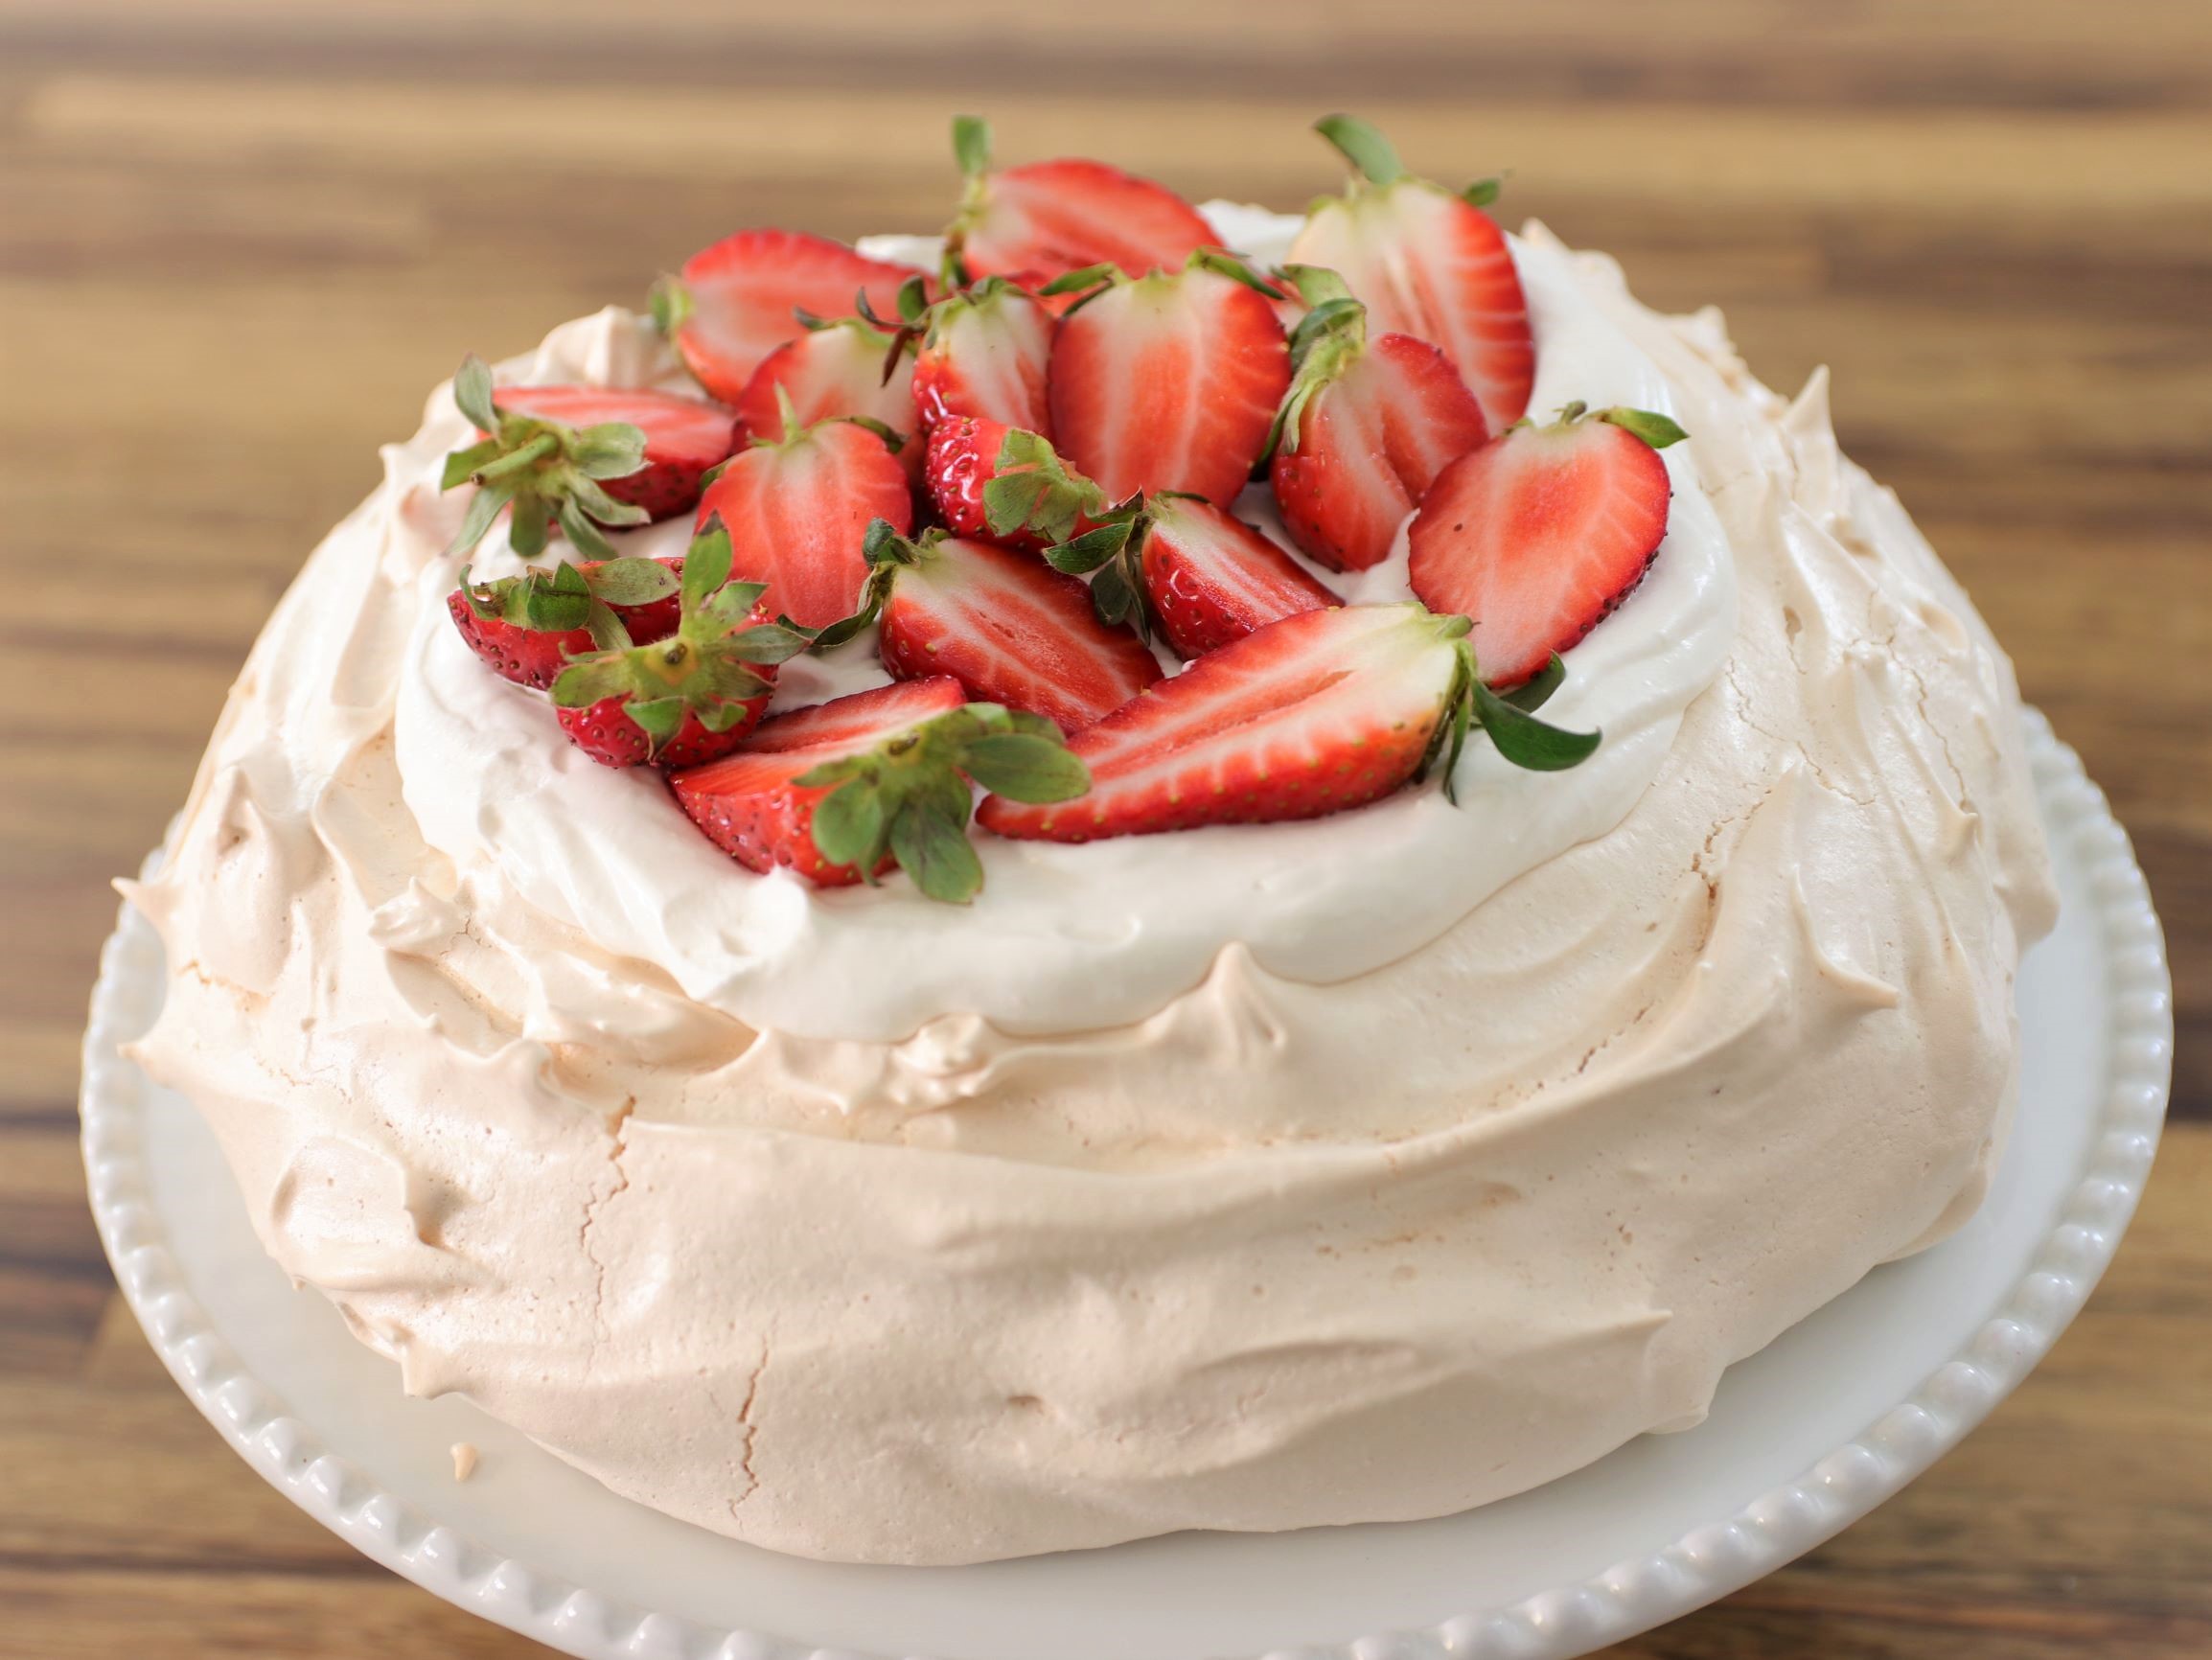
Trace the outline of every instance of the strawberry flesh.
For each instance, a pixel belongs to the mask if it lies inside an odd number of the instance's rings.
[[[796,314],[800,309],[821,316],[841,317],[855,313],[857,293],[865,290],[870,307],[880,315],[895,315],[897,288],[917,269],[863,256],[845,244],[821,237],[772,228],[738,232],[691,256],[679,275],[689,311],[672,330],[672,339],[689,370],[714,397],[734,404],[764,357],[805,331]]]
[[[1489,432],[1480,406],[1441,350],[1408,334],[1384,334],[1364,346],[1336,377],[1317,389],[1301,411],[1295,440],[1280,447],[1271,466],[1271,479],[1285,527],[1302,549],[1323,564],[1340,570],[1364,570],[1385,560],[1397,531],[1445,465],[1483,442]]]
[[[980,809],[979,821],[1002,836],[1071,842],[1230,823],[1305,819],[1362,806],[1396,791],[1418,772],[1458,681],[1460,652],[1455,637],[1417,605],[1310,611],[1270,625],[1193,663],[1070,740],[1068,749],[1091,769],[1089,794],[1064,804],[1030,806],[993,797]]]
[[[932,430],[951,417],[970,416],[1051,436],[1047,382],[1056,319],[1045,304],[1018,288],[991,285],[985,291],[948,299],[935,311],[912,370],[913,395],[923,427]]]
[[[1533,382],[1534,353],[1522,287],[1504,233],[1485,212],[1426,180],[1401,178],[1386,185],[1355,185],[1348,196],[1316,204],[1292,248],[1294,262],[1335,269],[1368,309],[1370,327],[1377,334],[1405,334],[1429,342],[1444,351],[1480,403],[1489,430],[1502,430],[1525,413]]]
[[[1263,533],[1207,501],[1165,496],[1149,504],[1153,521],[1142,547],[1141,571],[1148,601],[1170,645],[1187,659],[1205,656],[1287,616],[1338,605],[1339,599]]]
[[[1048,390],[1055,441],[1068,460],[1118,502],[1135,492],[1183,491],[1230,506],[1262,450],[1290,376],[1283,332],[1270,299],[1219,271],[1197,266],[1114,285],[1062,320],[1051,354]]]
[[[762,724],[727,755],[702,767],[672,772],[669,781],[680,806],[718,846],[750,869],[763,872],[786,866],[822,887],[859,883],[863,874],[854,865],[832,865],[818,851],[811,833],[814,809],[835,787],[800,787],[794,781],[816,767],[868,749],[899,732],[961,705],[966,699],[958,683],[948,677],[934,677],[870,690],[775,717]]]
[[[1047,280],[1094,264],[1112,263],[1132,273],[1177,268],[1194,249],[1218,244],[1213,231],[1192,206],[1165,187],[1092,159],[1061,159],[1017,166],[984,175],[954,233],[963,262],[973,275]]]
[[[896,567],[881,617],[880,653],[887,669],[903,680],[951,674],[974,699],[1043,715],[1068,732],[1081,729],[1129,700],[1161,677],[1159,662],[1135,635],[1098,621],[1084,584],[1023,554],[979,540],[947,539],[926,545],[916,562]]]
[[[701,497],[699,523],[719,513],[732,539],[734,576],[769,585],[763,604],[771,615],[781,612],[807,628],[822,628],[855,611],[868,572],[861,545],[868,522],[882,517],[902,534],[911,528],[912,499],[905,470],[877,435],[852,423],[832,420],[775,444],[755,443],[735,457]]]
[[[1635,588],[1653,560],[1668,524],[1671,487],[1665,461],[1644,439],[1600,419],[1515,429],[1454,461],[1438,475],[1411,526],[1409,578],[1415,591],[1434,611],[1458,611],[1473,621],[1471,641],[1484,680],[1496,687],[1519,684],[1581,638]]]
[[[878,421],[909,442],[900,449],[901,457],[919,452],[914,438],[918,426],[913,389],[914,360],[910,352],[901,354],[887,380],[884,369],[893,337],[864,323],[851,321],[806,332],[772,352],[758,366],[737,402],[736,409],[747,436],[775,438],[783,432],[784,421],[776,392],[781,388],[799,425],[810,426],[835,416],[857,416]]]
[[[617,500],[643,507],[656,521],[686,513],[698,501],[703,474],[729,455],[739,441],[736,417],[729,410],[696,399],[646,389],[614,389],[574,385],[500,387],[495,396],[496,408],[553,421],[576,429],[611,423],[637,426],[646,435],[645,464],[637,473],[600,481],[607,493]]]

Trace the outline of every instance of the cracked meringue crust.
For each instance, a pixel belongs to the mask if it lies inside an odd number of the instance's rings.
[[[2014,1089],[2016,964],[2055,913],[2006,657],[1898,504],[1836,451],[1821,375],[1786,404],[1749,377],[1712,312],[1667,320],[1636,305],[1610,265],[1531,230],[1519,246],[1547,361],[1573,359],[1556,329],[1611,330],[1694,436],[1675,450],[1675,587],[1638,593],[1568,659],[1623,762],[1578,796],[1532,840],[1486,787],[1445,821],[1478,872],[1459,887],[1431,870],[1425,806],[1324,821],[1337,904],[1294,941],[1233,911],[1297,896],[1239,890],[1159,950],[1124,918],[1094,938],[1037,910],[1059,883],[1218,857],[1194,837],[1053,851],[1041,878],[1024,849],[990,852],[1003,938],[1039,937],[1017,997],[1006,974],[951,965],[922,987],[878,988],[842,950],[815,952],[804,890],[712,865],[718,882],[761,884],[748,936],[663,951],[690,891],[612,861],[599,888],[563,868],[547,807],[594,788],[624,816],[665,810],[651,776],[601,777],[488,676],[481,720],[458,720],[434,611],[453,574],[438,551],[458,509],[420,482],[434,442],[387,450],[388,485],[337,528],[278,608],[232,694],[158,877],[131,892],[164,935],[172,970],[163,1019],[134,1052],[210,1118],[272,1257],[331,1298],[418,1395],[458,1390],[628,1496],[751,1542],[822,1558],[951,1564],[1201,1528],[1263,1529],[1444,1514],[1551,1480],[1645,1431],[1697,1422],[1721,1372],[1890,1257],[1940,1238],[1978,1204]],[[573,370],[628,384],[666,372],[642,330],[616,316],[567,336]],[[801,701],[865,670],[834,663],[787,676]],[[1243,246],[1285,223],[1210,209]],[[497,791],[527,740],[543,787]],[[864,934],[874,893],[841,899],[834,926]],[[624,915],[578,914],[577,896],[612,893]]]

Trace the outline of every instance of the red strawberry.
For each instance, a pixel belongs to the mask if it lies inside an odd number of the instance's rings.
[[[1092,772],[1092,790],[1064,807],[986,802],[980,821],[1002,836],[1067,842],[1229,823],[1312,818],[1371,803],[1436,768],[1450,786],[1461,740],[1478,715],[1509,759],[1548,770],[1573,765],[1596,748],[1596,736],[1553,729],[1481,687],[1472,675],[1463,618],[1436,616],[1409,604],[1310,611],[1275,623],[1200,659],[1071,739],[1069,748]]]
[[[734,442],[734,417],[702,403],[657,393],[601,392],[580,387],[511,388],[495,395],[490,367],[472,354],[453,379],[454,403],[481,435],[478,442],[446,456],[441,489],[472,483],[478,487],[448,553],[473,549],[503,510],[510,510],[509,545],[524,560],[541,555],[555,525],[581,553],[607,560],[616,556],[602,527],[630,527],[689,505],[711,451],[718,462]],[[533,410],[542,401],[575,414],[622,414],[580,427]],[[630,420],[633,415],[652,423],[653,432]],[[629,488],[629,497],[613,493],[617,483]]]
[[[870,603],[880,619],[879,650],[886,668],[902,680],[950,673],[975,698],[1044,716],[1071,732],[1089,725],[1161,678],[1160,665],[1139,639],[1096,618],[1085,585],[1026,556],[988,542],[929,533],[910,542],[887,525],[869,530]]]
[[[1316,123],[1316,128],[1350,161],[1358,173],[1346,196],[1316,202],[1291,250],[1293,261],[1336,270],[1366,307],[1375,333],[1410,334],[1442,348],[1479,402],[1490,430],[1502,429],[1524,414],[1533,382],[1534,354],[1523,290],[1504,234],[1481,208],[1495,196],[1495,181],[1483,181],[1463,196],[1406,174],[1393,148],[1374,127],[1340,114]]]
[[[698,499],[703,474],[729,455],[739,441],[736,420],[730,410],[692,398],[645,389],[625,390],[571,385],[503,387],[494,393],[495,406],[578,429],[615,423],[635,427],[645,434],[644,465],[638,472],[604,480],[605,492],[616,500],[642,507],[655,521],[688,512]]]
[[[870,259],[830,239],[774,228],[738,232],[690,257],[678,277],[657,284],[652,300],[654,317],[693,374],[712,396],[734,404],[763,358],[802,332],[799,311],[836,317],[854,311],[856,292],[864,292],[877,311],[891,311],[900,285],[920,274],[912,267]]]
[[[1270,479],[1287,530],[1303,550],[1332,569],[1362,570],[1383,562],[1399,528],[1443,466],[1482,442],[1489,435],[1480,406],[1440,349],[1407,334],[1368,338],[1364,308],[1347,296],[1336,273],[1305,267],[1301,270],[1317,307],[1293,336],[1297,377],[1279,417]]]
[[[913,395],[925,428],[933,429],[950,416],[973,416],[1050,437],[1047,384],[1050,349],[1056,325],[1054,313],[1030,293],[1001,279],[989,277],[975,287],[945,299],[931,310],[913,374]]]
[[[1261,532],[1204,499],[1169,496],[1149,499],[1150,528],[1142,542],[1140,572],[1148,603],[1170,645],[1187,659],[1204,656],[1287,616],[1342,604],[1338,597]]]
[[[774,438],[785,429],[777,393],[785,395],[798,423],[807,427],[835,416],[864,417],[896,433],[901,439],[900,459],[918,466],[920,448],[913,386],[914,354],[910,340],[854,316],[829,322],[814,321],[798,336],[774,350],[757,368],[735,405],[748,436]]]
[[[1490,685],[1515,685],[1536,674],[1553,655],[1577,643],[1640,582],[1666,533],[1671,495],[1669,473],[1656,450],[1686,436],[1668,416],[1613,408],[1590,416],[1576,403],[1551,427],[1519,426],[1447,466],[1433,484],[1410,528],[1410,582],[1416,593],[1435,611],[1458,612],[1473,619],[1472,643],[1484,678]]]
[[[962,116],[954,121],[955,150],[967,183],[961,208],[947,232],[947,250],[973,277],[1002,276],[1046,281],[1074,269],[1106,262],[1140,275],[1155,267],[1173,270],[1198,248],[1218,245],[1208,222],[1187,203],[1164,187],[1094,161],[1063,158],[992,172],[990,128],[981,119]]]
[[[945,524],[956,536],[989,540],[1035,552],[1075,536],[1106,505],[1095,484],[1070,473],[1050,444],[1037,434],[979,417],[959,416],[941,421],[932,431],[924,472],[928,489]]]
[[[754,438],[709,485],[701,503],[702,523],[718,514],[732,539],[734,568],[742,579],[768,584],[767,607],[812,630],[846,617],[858,605],[869,572],[862,542],[872,520],[886,519],[901,534],[911,527],[912,498],[905,471],[877,430],[851,419],[838,418],[803,427],[788,420],[780,439]]]
[[[1201,251],[1183,269],[1129,280],[1114,273],[1108,286],[1062,319],[1050,358],[1049,394],[1055,442],[1066,459],[1117,501],[1139,492],[1184,491],[1228,506],[1239,493],[1263,447],[1290,377],[1283,333],[1270,300],[1248,271],[1227,256]],[[1087,271],[1070,277],[1071,285],[1108,275]]]
[[[1083,790],[1088,776],[1067,754],[1046,722],[985,704],[966,704],[956,680],[934,676],[855,694],[771,719],[724,759],[670,776],[677,802],[719,846],[755,872],[786,867],[818,886],[845,886],[903,865],[928,897],[962,903],[979,889],[983,873],[965,834],[972,801],[969,780],[1031,800],[1064,799]]]
[[[1108,626],[1133,623],[1148,637],[1155,621],[1185,658],[1206,655],[1264,626],[1299,612],[1335,606],[1342,602],[1264,534],[1201,497],[1164,493],[1110,510],[1092,528],[1047,550],[1045,558],[1055,570],[1090,577],[1094,611]]]
[[[680,624],[674,635],[647,645],[631,645],[618,634],[606,649],[573,658],[554,680],[550,691],[561,725],[593,761],[626,768],[653,761],[671,767],[689,765],[727,752],[758,722],[772,695],[775,665],[806,648],[806,637],[771,621],[759,611],[760,585],[729,581],[731,543],[719,521],[711,521],[692,542],[682,567]]]
[[[570,658],[617,640],[596,609],[621,623],[628,642],[648,643],[673,634],[680,623],[679,559],[619,559],[611,562],[562,563],[553,572],[534,568],[522,575],[472,584],[464,566],[461,585],[448,598],[449,611],[464,639],[498,675],[539,690],[549,686]]]

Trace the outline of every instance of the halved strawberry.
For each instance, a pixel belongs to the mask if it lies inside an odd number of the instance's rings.
[[[1046,722],[986,704],[966,704],[958,682],[941,675],[855,694],[769,720],[724,759],[672,774],[669,782],[682,810],[724,850],[755,872],[786,867],[819,887],[851,885],[903,865],[930,898],[963,903],[981,887],[982,871],[966,834],[972,803],[969,780],[1025,800],[1058,800],[1081,793],[1088,779]]]
[[[1053,312],[1031,293],[1000,278],[991,277],[931,307],[912,378],[913,394],[923,427],[931,430],[951,416],[976,417],[1050,437],[1050,416],[1046,385],[1056,321]]]
[[[1411,586],[1432,610],[1458,612],[1473,620],[1472,644],[1485,680],[1491,685],[1517,685],[1582,637],[1640,582],[1666,533],[1671,495],[1669,473],[1656,450],[1686,436],[1667,416],[1618,407],[1591,414],[1575,403],[1550,427],[1519,426],[1447,466],[1433,484],[1409,530]]]
[[[799,424],[807,427],[837,416],[864,417],[899,435],[901,461],[918,467],[921,450],[914,394],[915,355],[911,340],[899,332],[883,329],[861,317],[845,317],[834,320],[811,319],[799,335],[770,354],[756,369],[735,405],[747,436],[775,438],[786,426],[777,396],[780,389]]]
[[[861,291],[879,311],[890,311],[901,285],[921,273],[912,267],[866,258],[840,242],[802,233],[765,228],[738,232],[691,256],[676,278],[664,278],[652,292],[652,313],[695,378],[716,398],[734,404],[758,365],[769,354],[802,332],[799,311],[833,317],[851,313]]]
[[[464,565],[460,586],[449,595],[448,608],[461,635],[480,657],[506,680],[541,690],[550,685],[570,657],[617,641],[608,616],[620,624],[629,643],[649,643],[674,633],[680,621],[679,577],[683,561],[625,558],[609,562],[563,563],[553,571],[535,568],[518,576],[472,584]]]
[[[1076,536],[1106,504],[1095,484],[1070,472],[1051,445],[1039,434],[979,417],[958,415],[942,421],[932,430],[924,471],[927,487],[947,527],[956,536],[984,539],[1034,552]]]
[[[802,427],[793,416],[784,420],[780,437],[756,436],[709,485],[701,502],[701,523],[717,515],[728,528],[734,549],[733,567],[742,579],[768,585],[768,608],[812,630],[824,627],[855,611],[869,573],[862,543],[872,520],[887,520],[901,534],[911,527],[912,500],[906,472],[874,425],[840,417]]]
[[[759,721],[772,691],[774,666],[807,648],[806,635],[767,620],[758,608],[760,585],[729,581],[731,543],[719,520],[711,519],[690,544],[680,576],[680,619],[674,635],[651,644],[633,645],[617,625],[601,650],[571,659],[552,683],[551,695],[561,725],[577,745],[603,766],[631,767],[653,761],[673,767],[694,764],[727,751]]]
[[[556,525],[578,551],[603,560],[616,555],[602,527],[629,527],[686,507],[696,497],[700,476],[714,463],[699,459],[712,450],[718,462],[734,443],[734,417],[693,401],[652,392],[603,392],[582,387],[510,388],[495,392],[490,367],[472,354],[465,358],[453,380],[454,403],[480,433],[479,442],[447,455],[440,487],[446,491],[470,482],[478,487],[448,553],[472,550],[503,511],[511,508],[510,545],[523,559],[539,557]],[[548,405],[569,415],[620,415],[581,427],[535,410]]]
[[[862,618],[872,612],[880,622],[879,650],[886,668],[902,680],[950,673],[976,698],[1044,716],[1070,732],[1089,725],[1160,678],[1162,670],[1150,652],[1128,631],[1107,626],[1095,616],[1085,585],[1025,555],[989,542],[928,532],[910,542],[887,524],[869,527],[870,591]]]
[[[1285,527],[1302,550],[1331,568],[1361,571],[1384,561],[1399,528],[1444,465],[1483,442],[1489,434],[1479,405],[1440,349],[1407,334],[1368,335],[1365,311],[1332,271],[1299,267],[1316,307],[1300,325],[1292,343],[1297,377],[1278,417],[1270,477]]]
[[[1062,279],[1070,288],[1106,285],[1063,318],[1051,353],[1048,393],[1056,446],[1071,466],[1095,481],[1111,500],[1167,489],[1200,495],[1227,507],[1239,493],[1262,450],[1290,376],[1283,332],[1260,280],[1229,256],[1201,250],[1182,269],[1132,279],[1099,266]]]
[[[1148,639],[1155,623],[1185,658],[1201,657],[1273,622],[1302,611],[1337,606],[1341,600],[1264,534],[1202,497],[1168,493],[1146,497],[1105,512],[1090,530],[1046,550],[1046,561],[1060,572],[1090,576],[1094,611],[1104,624],[1132,624]]]
[[[688,512],[698,500],[704,473],[728,456],[740,441],[736,418],[729,409],[696,399],[647,389],[618,389],[573,385],[498,387],[493,395],[495,407],[578,429],[617,423],[637,427],[644,435],[644,464],[636,473],[604,479],[605,492],[614,499],[644,508],[655,521]]]
[[[1434,616],[1416,604],[1310,611],[1267,626],[1208,656],[1071,739],[1069,748],[1092,772],[1090,793],[1060,806],[986,802],[980,821],[1003,837],[1074,842],[1221,824],[1311,818],[1365,805],[1435,770],[1441,772],[1448,794],[1461,744],[1478,717],[1509,760],[1548,771],[1574,765],[1596,749],[1597,735],[1561,732],[1486,690],[1472,673],[1464,618]]]
[[[1174,270],[1197,248],[1218,245],[1215,234],[1194,208],[1167,188],[1098,162],[1077,159],[1044,161],[993,172],[989,125],[978,117],[960,116],[954,122],[954,147],[967,185],[960,209],[946,234],[947,252],[973,277],[1001,276],[1045,281],[1081,267],[1107,262],[1141,275],[1153,267]]]
[[[1481,405],[1490,430],[1500,430],[1524,414],[1533,382],[1534,354],[1525,297],[1505,235],[1481,208],[1495,197],[1495,180],[1481,181],[1463,196],[1406,174],[1394,149],[1376,129],[1348,116],[1334,115],[1316,123],[1316,129],[1341,151],[1357,172],[1346,196],[1316,201],[1291,249],[1294,262],[1336,270],[1367,308],[1374,333],[1410,334],[1443,349]]]

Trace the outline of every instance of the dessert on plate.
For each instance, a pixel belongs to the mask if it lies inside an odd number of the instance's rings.
[[[965,192],[943,239],[742,230],[688,260],[643,314],[609,308],[495,368],[471,358],[280,603],[236,683],[157,876],[128,888],[168,948],[166,1008],[135,1054],[214,1125],[266,1248],[426,1395],[457,1390],[624,1495],[743,1540],[820,1558],[947,1564],[1115,1542],[1187,1528],[1258,1530],[1439,1515],[1511,1494],[1705,1412],[1719,1374],[1880,1263],[1943,1238],[1981,1199],[2016,1086],[2015,969],[2055,912],[2007,658],[1896,500],[1837,451],[1821,375],[1788,400],[1751,378],[1713,311],[1668,318],[1636,303],[1614,265],[1406,171],[1380,133],[1329,117],[1350,177],[1302,217],[1204,204],[1088,159],[998,166],[980,122],[956,125]]]

